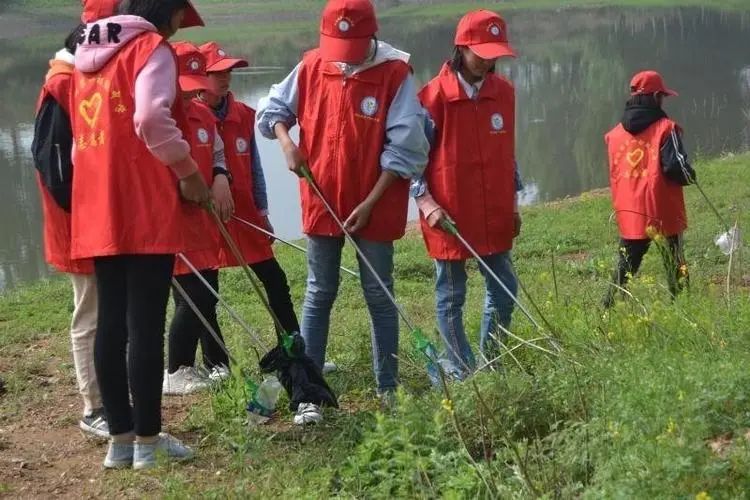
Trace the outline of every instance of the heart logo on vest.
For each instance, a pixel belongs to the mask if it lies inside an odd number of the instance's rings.
[[[238,153],[245,153],[248,149],[248,143],[245,139],[241,138],[237,138],[236,141],[236,149]]]
[[[501,114],[499,113],[494,113],[491,117],[491,125],[492,129],[496,131],[500,131],[503,129],[504,125],[504,120]]]
[[[627,153],[627,160],[629,164],[630,164],[632,168],[636,168],[640,164],[646,154],[642,148],[638,148]]]
[[[202,128],[199,128],[197,132],[197,136],[201,144],[207,144],[209,139],[209,135],[206,129]]]
[[[362,113],[367,116],[370,117],[374,116],[377,113],[379,106],[377,99],[374,97],[370,96],[364,98],[361,103],[360,108]]]
[[[79,112],[89,126],[93,128],[97,121],[100,113],[103,100],[100,93],[96,91],[87,101],[86,99],[82,100],[79,106]]]

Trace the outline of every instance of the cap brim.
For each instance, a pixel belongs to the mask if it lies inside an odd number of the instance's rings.
[[[324,62],[330,62],[359,63],[365,60],[370,50],[371,44],[371,37],[359,38],[337,38],[321,34],[320,37],[320,55]]]
[[[468,47],[473,53],[483,59],[496,59],[502,57],[516,57],[516,52],[508,43],[498,43],[494,42],[492,43],[486,43],[471,45]]]
[[[201,17],[198,13],[191,0],[187,0],[187,6],[180,28],[184,28],[205,26],[204,22]]]
[[[670,89],[666,89],[662,92],[667,96],[671,96],[674,97],[679,96],[678,92],[675,91]]]
[[[194,75],[181,75],[179,78],[179,84],[181,92],[192,92],[198,90],[206,90],[211,89],[212,86],[210,80],[206,76]]]
[[[222,72],[233,69],[238,68],[248,67],[249,65],[248,61],[241,59],[229,58],[225,58],[208,67],[206,72]]]

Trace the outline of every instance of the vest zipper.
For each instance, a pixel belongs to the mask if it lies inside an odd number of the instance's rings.
[[[342,81],[342,90],[339,102],[339,114],[336,127],[335,142],[333,153],[333,159],[332,163],[335,167],[338,175],[342,177],[343,173],[338,164],[338,160],[341,135],[341,127],[343,119],[342,113],[344,105],[347,82],[347,77],[344,73]],[[338,200],[333,201],[335,211],[341,209],[338,206]],[[345,218],[347,215],[338,213],[337,216]],[[330,231],[330,235],[333,236],[334,231]]]
[[[478,129],[475,135],[477,139],[477,150],[479,151],[480,163],[480,172],[482,187],[481,191],[482,195],[483,213],[484,214],[483,221],[485,228],[485,243],[489,249],[489,229],[487,225],[488,216],[487,212],[486,193],[484,187],[486,184],[484,172],[484,159],[481,146],[480,132]],[[475,127],[479,120],[479,114],[478,105],[479,95],[474,102],[475,119],[474,121]]]
[[[58,167],[58,171],[60,182],[64,182],[62,167],[61,160],[61,156],[60,147],[59,143],[56,143],[55,146],[57,154]]]

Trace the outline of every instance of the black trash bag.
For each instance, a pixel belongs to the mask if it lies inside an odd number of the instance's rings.
[[[310,403],[338,408],[337,398],[325,380],[320,369],[315,364],[305,353],[305,344],[303,338],[297,333],[290,335],[292,341],[288,351],[280,344],[266,354],[260,362],[260,368],[263,373],[276,372],[277,377],[285,389],[290,399],[290,411],[296,411],[300,403]]]

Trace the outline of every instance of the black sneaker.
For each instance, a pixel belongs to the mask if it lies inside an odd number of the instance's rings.
[[[103,439],[107,439],[110,437],[108,424],[102,408],[95,410],[89,415],[83,417],[79,424],[80,429],[85,433],[91,436]]]

